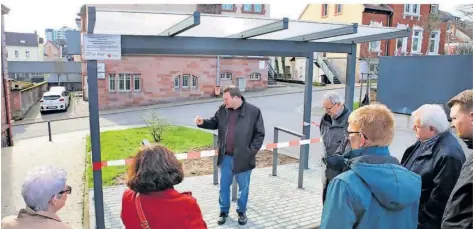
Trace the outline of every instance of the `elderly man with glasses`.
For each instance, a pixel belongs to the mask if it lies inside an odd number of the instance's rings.
[[[21,193],[26,204],[25,208],[20,210],[17,216],[9,216],[2,220],[1,225],[1,229],[25,229],[29,228],[40,229],[72,229],[72,227],[62,221],[56,214],[60,209],[64,207],[68,196],[71,192],[72,188],[66,184],[66,174],[64,170],[55,167],[51,167],[39,167],[32,170],[27,174],[27,177],[23,184]]]
[[[424,104],[411,114],[414,121],[413,130],[415,131],[418,141],[408,148],[402,157],[401,164],[411,171],[421,176],[422,180],[422,189],[419,208],[418,229],[440,229],[442,217],[448,199],[460,174],[462,166],[465,161],[465,155],[459,142],[449,131],[450,127],[445,111],[440,105],[432,104]]]
[[[330,91],[325,93],[323,99],[323,107],[326,112],[322,118],[320,124],[320,132],[325,150],[324,158],[329,157],[335,154],[343,154],[346,150],[346,146],[349,149],[344,133],[348,126],[348,118],[351,113],[349,109],[342,103],[341,98],[336,91]],[[325,171],[325,176],[323,179],[323,201],[325,203],[327,187],[330,182],[339,172],[333,170],[327,167]]]

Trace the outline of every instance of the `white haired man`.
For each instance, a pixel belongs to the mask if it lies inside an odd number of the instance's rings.
[[[442,220],[442,229],[469,229],[473,228],[473,206],[472,202],[473,198],[473,156],[470,151],[470,154],[463,165],[460,175],[446,205]],[[457,132],[458,136],[464,140],[469,149],[473,149],[473,90],[465,90],[452,98],[446,105],[451,109],[450,116]]]
[[[22,186],[22,195],[26,204],[25,208],[20,210],[18,215],[4,218],[1,223],[1,229],[25,229],[29,228],[42,229],[72,229],[72,227],[62,221],[56,214],[60,209],[64,207],[68,196],[71,192],[71,187],[66,184],[66,174],[64,170],[54,167],[49,166],[45,167],[39,167],[28,172],[26,179]]]
[[[348,118],[352,112],[342,103],[340,95],[335,91],[330,91],[324,94],[322,105],[326,113],[323,116],[320,123],[320,133],[323,140],[325,151],[324,158],[330,157],[336,154],[340,155],[349,150],[344,149],[349,146],[344,134],[348,126]],[[327,189],[328,185],[333,178],[338,175],[342,171],[336,171],[326,167],[323,182],[323,202],[325,202]]]
[[[419,209],[418,226],[419,229],[435,229],[440,228],[442,216],[448,199],[460,174],[462,165],[465,161],[465,154],[457,139],[449,131],[450,126],[445,111],[440,105],[430,104],[424,104],[411,114],[414,119],[413,131],[414,129],[418,141],[407,149],[402,157],[401,164],[409,170],[418,174],[422,177],[422,189]]]

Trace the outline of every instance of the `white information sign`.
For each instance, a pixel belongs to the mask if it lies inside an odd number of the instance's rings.
[[[121,60],[121,35],[115,35],[93,34],[84,34],[83,41],[83,53],[82,58],[85,60]]]
[[[97,63],[97,78],[100,79],[105,79],[105,64],[103,63]]]

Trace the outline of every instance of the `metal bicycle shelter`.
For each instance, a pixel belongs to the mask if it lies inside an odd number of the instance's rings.
[[[354,96],[357,44],[361,43],[406,37],[410,35],[412,30],[381,27],[372,27],[356,24],[338,24],[291,20],[287,18],[280,19],[265,19],[243,18],[201,14],[197,11],[192,14],[179,14],[140,12],[129,12],[121,10],[98,10],[92,6],[86,6],[87,34],[121,35],[121,55],[217,55],[262,56],[283,56],[306,57],[306,82],[313,82],[314,52],[347,53],[347,77],[345,91],[345,104],[352,109]],[[92,163],[101,162],[97,70],[97,59],[88,59],[87,64],[90,121],[90,129],[92,152]],[[105,228],[102,182],[102,170],[93,170],[95,216],[96,228]],[[303,122],[311,123],[312,83],[305,83]],[[305,139],[310,139],[310,125],[303,126],[303,134]],[[309,151],[309,144],[301,147],[306,163]]]

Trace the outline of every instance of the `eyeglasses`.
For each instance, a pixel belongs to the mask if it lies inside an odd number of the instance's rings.
[[[325,112],[326,111],[330,111],[335,105],[330,106],[332,107],[326,108],[324,107]]]
[[[66,190],[61,191],[57,194],[65,194],[63,193],[71,194],[72,190],[72,187],[68,185],[67,184]]]
[[[348,138],[350,134],[361,134],[364,138],[368,140],[368,139],[362,132],[356,131],[345,131],[344,133],[346,138]]]

